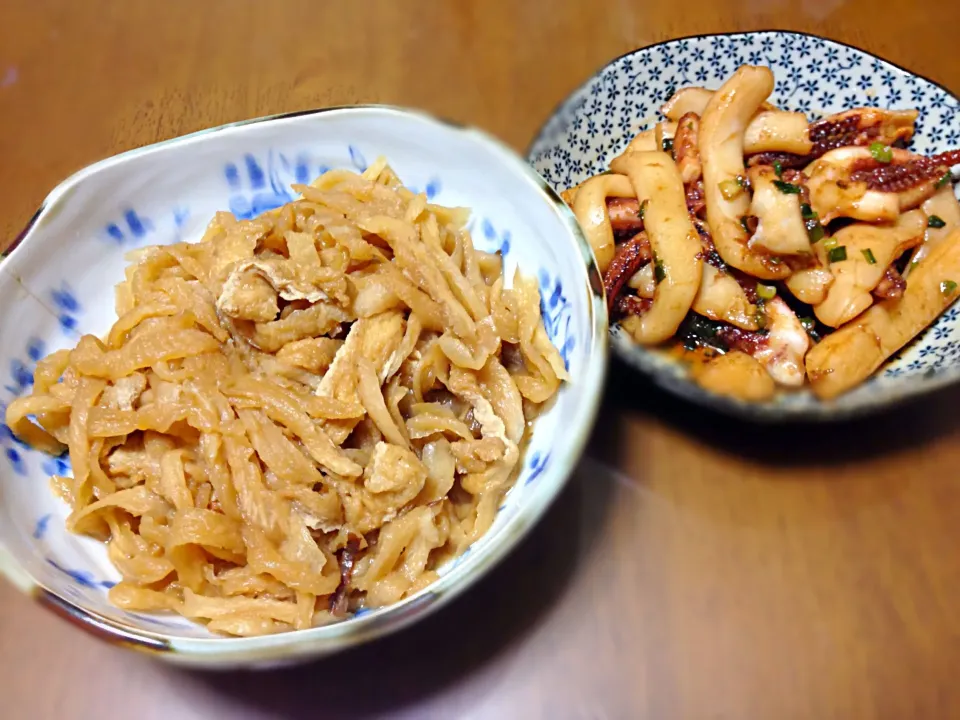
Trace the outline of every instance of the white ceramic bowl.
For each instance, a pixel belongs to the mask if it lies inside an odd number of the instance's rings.
[[[321,110],[236,123],[135,150],[94,164],[66,180],[51,193],[0,267],[0,404],[29,391],[33,366],[43,354],[74,344],[81,333],[103,334],[114,321],[113,288],[123,277],[124,253],[139,246],[197,239],[216,211],[230,209],[239,217],[249,217],[293,199],[289,184],[307,181],[331,166],[363,170],[377,155],[385,155],[404,182],[439,203],[472,207],[474,241],[480,249],[503,251],[509,278],[515,265],[539,278],[546,329],[567,363],[574,381],[561,389],[554,405],[536,422],[516,484],[508,494],[490,531],[461,557],[443,569],[438,582],[396,605],[356,616],[334,625],[273,636],[237,639],[212,636],[204,627],[174,615],[128,613],[110,605],[105,590],[119,578],[100,542],[66,533],[64,522],[69,510],[49,489],[48,476],[70,471],[66,460],[47,457],[18,443],[4,424],[0,434],[0,568],[17,585],[63,615],[102,637],[179,663],[206,666],[270,665],[331,653],[403,627],[436,609],[486,572],[525,535],[559,492],[583,449],[596,414],[606,363],[607,317],[593,257],[575,219],[549,186],[508,148],[480,131],[454,126],[419,113],[388,107],[370,106]]]
[[[818,37],[794,32],[769,31],[688,37],[664,42],[628,53],[610,62],[562,101],[543,127],[528,151],[528,160],[558,191],[572,186],[605,169],[637,133],[661,120],[657,109],[679,88],[691,85],[717,88],[742,64],[770,66],[777,80],[771,102],[785,109],[804,112],[812,120],[853,107],[915,108],[921,111],[911,149],[919,153],[932,154],[960,147],[960,100],[944,87],[860,49]],[[770,402],[754,403],[732,400],[707,392],[688,379],[685,365],[657,351],[644,349],[613,327],[613,348],[617,355],[668,391],[723,412],[762,421],[835,420],[877,411],[960,380],[960,310],[955,304],[916,340],[894,356],[862,386],[832,402],[820,402],[810,391],[787,393]]]

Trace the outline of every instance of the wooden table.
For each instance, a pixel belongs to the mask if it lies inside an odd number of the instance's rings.
[[[11,720],[78,718],[409,718],[935,718],[960,717],[960,416],[957,391],[894,415],[852,426],[764,430],[697,413],[657,392],[615,363],[591,449],[568,488],[527,543],[474,591],[416,628],[357,651],[303,668],[265,674],[189,674],[101,645],[0,583],[0,715]],[[488,129],[521,150],[557,102],[607,60],[638,46],[685,34],[777,26],[815,32],[863,47],[955,88],[960,88],[955,49],[960,3],[923,0],[911,6],[886,0],[702,0],[610,3],[602,11],[575,0],[455,2],[254,2],[250,0],[82,1],[4,0],[0,16],[0,242],[11,240],[55,182],[91,161],[137,146],[241,118],[326,105],[376,101],[417,106]]]

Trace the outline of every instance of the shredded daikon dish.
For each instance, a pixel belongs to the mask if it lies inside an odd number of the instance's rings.
[[[6,421],[19,438],[53,455],[68,451],[74,477],[52,477],[53,490],[73,509],[66,522],[70,531],[103,539],[122,580],[108,592],[113,604],[132,611],[171,611],[204,623],[214,632],[245,636],[308,628],[335,621],[358,609],[392,604],[437,580],[439,568],[486,532],[521,465],[521,450],[530,422],[569,376],[541,321],[538,284],[518,273],[506,284],[501,256],[475,250],[467,226],[469,210],[436,206],[404,186],[382,158],[362,174],[332,169],[307,186],[294,185],[300,198],[251,220],[238,221],[229,213],[218,213],[200,241],[135,250],[116,294],[117,320],[104,339],[85,334],[73,349],[57,351],[38,363],[32,394],[9,404]]]

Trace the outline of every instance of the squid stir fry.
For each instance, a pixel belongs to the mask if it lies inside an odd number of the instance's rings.
[[[636,136],[605,172],[563,192],[588,237],[602,272],[611,315],[639,345],[678,347],[692,364],[692,377],[708,390],[753,401],[769,400],[778,390],[808,386],[822,399],[833,398],[857,386],[960,296],[960,211],[950,167],[960,164],[960,149],[927,157],[905,149],[914,135],[917,111],[856,108],[812,122],[801,113],[783,111],[768,103],[775,79],[767,67],[741,66],[717,92],[697,87],[682,88],[660,108],[666,120]]]

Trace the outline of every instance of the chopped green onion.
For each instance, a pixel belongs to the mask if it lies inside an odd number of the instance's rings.
[[[867,262],[872,265],[878,263],[871,249],[870,248],[862,249],[862,253]]]
[[[783,170],[782,165],[780,161],[774,161],[773,165],[774,171],[777,177],[781,179]]]
[[[666,277],[666,272],[664,266],[662,262],[659,258],[655,258],[654,261],[655,278],[657,283],[662,282]]]
[[[824,248],[829,251],[837,247],[838,243],[836,239],[831,237],[827,239],[824,243]]]
[[[947,171],[938,181],[936,185],[937,189],[941,188],[948,184],[952,179],[950,171]]]
[[[672,138],[664,137],[662,141],[662,150],[665,152],[672,152],[674,145],[674,141]]]
[[[927,226],[931,228],[938,229],[945,227],[946,223],[942,218],[936,215],[930,215],[928,218]]]
[[[757,283],[756,289],[758,296],[764,300],[770,300],[774,298],[777,292],[775,286],[765,285],[761,283]]]
[[[940,287],[941,293],[945,296],[950,296],[956,291],[958,286],[956,282],[952,280],[945,280],[941,282]]]
[[[798,185],[782,181],[783,180],[776,180],[772,182],[776,188],[781,192],[785,194],[801,194],[801,187]]]
[[[800,207],[802,216],[804,220],[808,235],[811,243],[816,243],[824,237],[825,233],[824,229],[820,223],[818,215],[808,203],[802,203]]]
[[[820,343],[821,337],[816,328],[816,321],[811,317],[801,317],[799,320],[803,328],[811,340],[815,343]]]
[[[830,263],[843,261],[847,259],[846,246],[838,246],[828,251],[828,259]]]
[[[764,309],[764,301],[761,299],[757,304],[757,309],[754,318],[760,332],[766,331],[767,326],[767,315]]]
[[[645,218],[645,213],[649,200],[647,199],[641,203],[639,210],[639,217],[642,222]]]
[[[893,154],[891,148],[880,142],[874,142],[869,147],[870,152],[875,160],[881,163],[890,163],[893,158]]]
[[[736,179],[728,179],[720,182],[718,186],[721,193],[725,200],[732,200],[739,196],[743,191],[743,187]]]
[[[747,179],[743,176],[738,174],[735,178],[736,182],[741,188],[746,189],[747,187]]]

